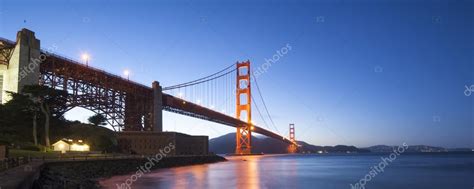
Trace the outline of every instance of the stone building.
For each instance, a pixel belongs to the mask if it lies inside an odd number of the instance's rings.
[[[171,145],[175,146],[167,155],[208,155],[208,136],[193,136],[175,132],[150,132],[130,131],[118,132],[118,140],[119,146],[122,151],[127,153],[138,154],[150,155],[160,153],[160,150],[163,150]]]

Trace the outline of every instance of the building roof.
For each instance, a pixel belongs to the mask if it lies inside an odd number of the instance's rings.
[[[70,145],[73,143],[69,141],[64,139],[62,139],[58,141],[51,145],[56,145],[58,143],[62,142],[66,143]]]
[[[55,145],[57,143],[62,142],[66,143],[70,145],[75,144],[79,145],[83,145],[85,143],[80,142],[76,142],[76,143],[72,140],[71,139],[67,139],[63,138],[64,139],[59,140],[52,145]]]

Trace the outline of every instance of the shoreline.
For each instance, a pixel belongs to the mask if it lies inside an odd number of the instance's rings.
[[[111,178],[110,177],[130,174],[131,177],[139,172],[142,174],[146,174],[151,171],[159,169],[204,164],[222,162],[228,160],[223,157],[216,155],[209,155],[207,156],[175,156],[165,157],[151,167],[145,167],[145,165],[151,161],[147,157],[131,159],[105,160],[72,161],[64,162],[46,162],[39,171],[39,177],[33,183],[33,188],[37,189],[50,188],[100,188],[100,180]]]

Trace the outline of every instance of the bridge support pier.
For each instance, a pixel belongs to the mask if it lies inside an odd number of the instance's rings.
[[[7,91],[18,93],[22,90],[23,86],[37,84],[39,83],[40,67],[41,60],[40,53],[40,41],[35,37],[35,33],[27,29],[23,29],[17,33],[16,45],[10,46],[2,42],[0,44],[0,82],[0,103],[5,103],[12,98],[7,93]]]
[[[153,125],[152,125],[154,133],[155,132],[161,132],[163,131],[162,112],[163,105],[162,98],[162,88],[159,83],[160,82],[155,81],[152,83],[153,95],[153,115],[152,117],[153,121]]]

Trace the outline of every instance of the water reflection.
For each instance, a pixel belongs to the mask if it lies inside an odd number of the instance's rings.
[[[343,189],[350,188],[350,184],[359,181],[367,172],[370,167],[380,162],[380,156],[368,154],[369,155],[289,155],[234,157],[227,157],[228,162],[183,167],[160,170],[144,175],[132,184],[132,188],[175,188],[179,189],[192,188],[213,188],[220,189],[235,188],[239,189],[278,188],[284,189],[289,188],[293,189],[300,188],[330,188]],[[382,188],[387,189],[410,188],[430,188],[434,189],[449,188],[467,188],[473,184],[469,182],[474,168],[472,161],[473,155],[444,155],[430,156],[408,155],[399,157],[396,162],[390,165],[390,171],[386,171],[367,184],[366,188]],[[117,176],[101,181],[101,185],[105,188],[117,188],[117,184],[123,183],[130,175]],[[419,182],[428,179],[431,182]]]
[[[205,183],[208,171],[208,166],[192,166],[190,167],[185,167],[170,169],[169,172],[161,172],[151,175],[150,179],[154,179],[157,177],[161,177],[160,173],[163,174],[163,173],[167,176],[162,178],[163,187],[170,188],[182,189],[193,188],[205,188]],[[174,182],[165,182],[170,180]],[[153,185],[157,185],[154,182]],[[157,187],[160,188],[162,187]]]
[[[234,174],[236,178],[235,188],[242,189],[256,189],[260,188],[260,181],[259,183],[260,173],[258,163],[260,156],[250,156],[246,157],[237,157],[237,162],[240,158],[241,163],[235,163],[236,167],[237,166],[234,170]]]
[[[178,189],[193,188],[227,188],[252,189],[265,188],[260,179],[262,176],[266,177],[262,171],[259,162],[263,156],[243,156],[241,157],[226,157],[230,161],[220,163],[182,167],[160,170],[144,175],[132,184],[132,188],[174,188]],[[117,176],[100,182],[106,188],[116,188],[116,184],[124,182],[128,177],[126,175],[122,176]],[[266,167],[271,170],[273,165]]]

